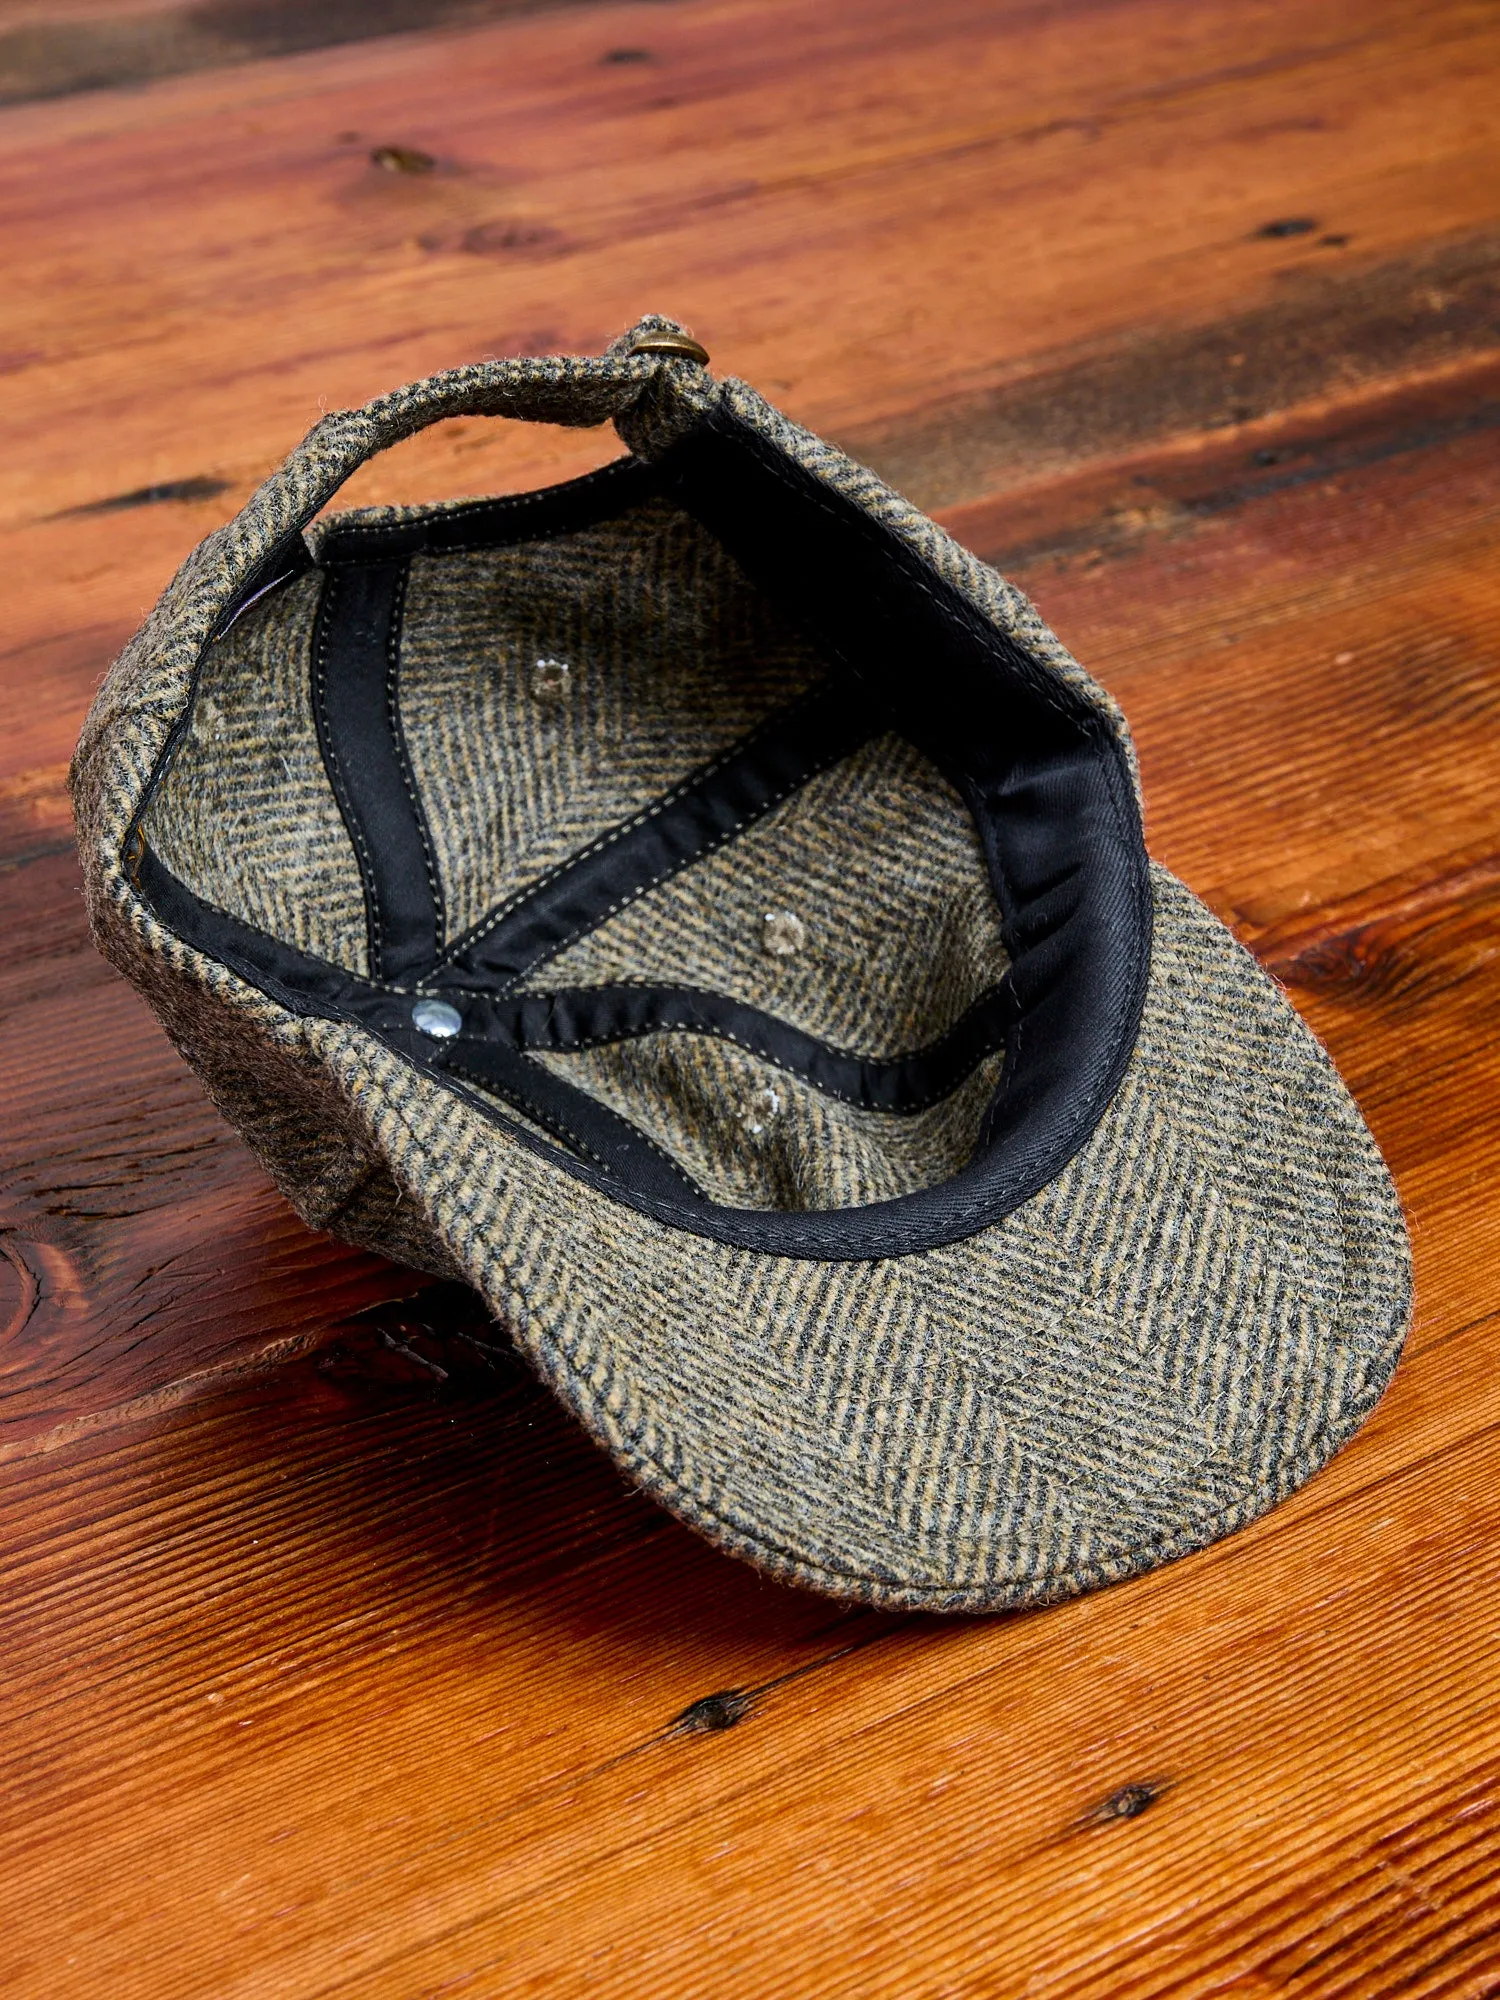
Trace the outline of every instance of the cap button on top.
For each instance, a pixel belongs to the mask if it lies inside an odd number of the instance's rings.
[[[710,358],[708,350],[686,333],[659,331],[644,333],[633,340],[628,350],[629,355],[646,355],[655,354],[689,360],[703,366],[708,364]]]

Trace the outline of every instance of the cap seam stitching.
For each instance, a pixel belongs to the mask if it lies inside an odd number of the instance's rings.
[[[372,856],[358,815],[352,811],[335,744],[326,701],[326,655],[338,582],[337,569],[326,570],[325,581],[317,612],[317,636],[313,661],[314,705],[319,724],[319,746],[346,832],[356,850],[367,919],[368,964],[373,967],[383,964],[384,948],[383,922]]]
[[[527,1050],[533,1057],[548,1054],[568,1055],[639,1040],[653,1034],[696,1034],[731,1043],[784,1075],[796,1078],[818,1095],[873,1114],[898,1118],[927,1111],[951,1098],[1005,1042],[1005,1036],[982,1050],[973,1063],[945,1091],[915,1099],[898,1109],[873,1104],[815,1079],[803,1070],[759,1048],[728,1028],[712,1024],[676,1022],[653,1022],[621,1031]],[[899,1058],[866,1058],[819,1041],[820,1048],[860,1063],[888,1062],[894,1064],[922,1058],[936,1043]],[[952,1032],[1002,988],[994,986],[978,999],[954,1025]]]
[[[433,969],[433,974],[481,942],[510,915],[538,897],[541,891],[565,876],[573,867],[606,851],[612,845],[651,822],[693,790],[714,777],[770,731],[772,724],[783,725],[828,693],[826,678],[803,692],[794,702],[764,718],[749,734],[738,739],[712,761],[685,775],[676,785],[627,820],[600,835],[514,895],[444,949]],[[579,937],[607,922],[612,916],[674,872],[670,866],[659,875],[572,932],[512,977],[512,984],[546,964]],[[771,796],[759,818],[816,775],[850,753],[842,748]],[[705,854],[716,851],[750,823],[750,816],[741,816]]]
[[[386,637],[387,670],[385,691],[387,720],[399,772],[422,852],[425,875],[433,901],[434,932],[432,941],[434,950],[440,949],[446,923],[445,900],[429,835],[424,804],[416,788],[401,712],[400,685],[407,594],[410,575],[410,559],[401,565],[393,610]]]

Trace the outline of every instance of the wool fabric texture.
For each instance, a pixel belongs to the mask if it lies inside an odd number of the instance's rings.
[[[695,361],[631,349],[675,323],[651,316],[599,357],[477,363],[324,420],[233,521],[194,551],[109,675],[87,720],[71,774],[93,932],[311,1226],[475,1288],[544,1381],[632,1479],[720,1546],[787,1580],[876,1605],[965,1612],[1047,1601],[1154,1566],[1247,1523],[1307,1479],[1362,1423],[1394,1369],[1411,1313],[1409,1254],[1400,1208],[1377,1148],[1327,1056],[1250,954],[1141,846],[1137,772],[1125,719],[1018,592],[867,471]],[[362,460],[428,423],[462,413],[617,426],[630,458],[546,496],[317,516]],[[423,999],[462,1024],[450,1040],[414,1027]],[[860,627],[861,602],[889,576],[891,613]],[[861,654],[890,630],[891,662],[867,682]],[[799,525],[765,555],[783,494]],[[927,699],[950,651],[958,694]]]

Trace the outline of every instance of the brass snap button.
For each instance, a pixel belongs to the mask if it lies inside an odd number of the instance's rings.
[[[710,359],[708,351],[698,342],[685,334],[661,331],[643,334],[635,339],[628,350],[631,355],[658,354],[691,360],[697,364],[706,366]]]

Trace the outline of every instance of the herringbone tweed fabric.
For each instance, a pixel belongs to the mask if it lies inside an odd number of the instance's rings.
[[[577,1052],[540,1054],[538,1060],[636,1123],[713,1198],[731,1206],[788,1210],[844,1208],[903,1196],[949,1179],[974,1153],[982,1120],[999,1082],[1003,1054],[984,1058],[951,1094],[926,1109],[898,1114],[868,1110],[836,1098],[724,1039],[690,1032],[666,1032]]]
[[[194,704],[184,742],[165,775],[144,824],[148,837],[165,863],[214,905],[312,953],[361,973],[367,969],[368,945],[364,898],[354,851],[329,786],[316,738],[310,694],[310,648],[319,581],[301,578],[235,626],[216,649],[214,678]]]
[[[786,1578],[865,1602],[965,1611],[1045,1601],[1146,1568],[1231,1531],[1298,1486],[1357,1428],[1391,1375],[1410,1314],[1410,1272],[1401,1211],[1373,1142],[1329,1061],[1268,979],[1215,919],[1165,871],[1154,870],[1155,928],[1144,1014],[1120,1087],[1088,1137],[1042,1192],[962,1240],[904,1255],[823,1262],[787,1238],[784,1255],[737,1247],[618,1200],[356,1025],[293,1011],[171,933],[138,890],[126,839],[216,616],[269,549],[318,509],[359,459],[436,417],[477,410],[585,423],[614,415],[633,450],[651,458],[720,398],[834,491],[857,499],[1125,739],[1123,719],[1017,594],[863,470],[781,418],[745,387],[617,345],[603,360],[483,364],[328,419],[233,523],[192,556],[100,692],[74,762],[75,803],[94,930],[308,1222],[477,1287],[539,1373],[630,1476],[721,1545]],[[919,951],[886,940],[877,916],[900,900],[874,860],[891,786],[921,833],[961,872],[974,860],[941,783],[905,750],[877,738],[776,823],[772,816],[575,947],[574,977],[684,977],[683,965],[715,968],[719,987],[876,1051],[942,1016],[1005,967],[990,914],[946,914],[916,869],[913,901],[931,973],[917,1005]],[[791,1208],[861,1200],[942,1177],[968,1144],[993,1083],[994,1059],[927,1112],[855,1113],[739,1049],[702,1035],[660,1034],[550,1059],[673,1141],[719,1198]],[[186,786],[148,834],[205,895],[329,956],[356,936],[342,874],[345,917],[294,916],[286,903],[324,894],[323,858],[271,890],[184,819]],[[511,836],[491,836],[482,801],[487,775],[456,781],[447,867],[503,895]],[[273,729],[230,717],[217,681],[182,755],[202,758],[199,793],[217,813],[233,766],[207,755],[222,724],[262,788]],[[764,893],[799,880],[807,943],[784,958],[749,949]],[[815,995],[817,952],[831,980],[889,981],[899,1027],[855,994]],[[307,735],[295,693],[267,658],[277,723],[305,767]],[[516,823],[542,854],[569,802],[539,789]],[[867,928],[852,884],[815,860],[819,825],[868,875]],[[259,808],[313,834],[334,824],[296,788]],[[445,785],[440,694],[434,690],[423,787]],[[262,611],[238,644],[242,663],[270,643]],[[605,778],[584,811],[588,824],[620,803]],[[769,1089],[785,1100],[772,1118],[741,1095]],[[825,936],[814,906],[825,893],[838,919]]]
[[[806,643],[748,583],[720,546],[680,510],[660,504],[567,536],[505,548],[414,560],[407,591],[401,664],[401,715],[419,790],[445,806],[431,817],[452,937],[722,752],[825,671]],[[566,692],[548,700],[531,685],[538,658],[567,662]]]
[[[884,1058],[919,1047],[945,1033],[1004,974],[1008,960],[975,826],[954,789],[922,754],[899,737],[884,734],[810,782],[732,842],[647,894],[547,963],[527,983],[540,988],[624,981],[679,983],[728,993],[855,1054]],[[779,953],[766,946],[766,917],[792,917],[800,927],[796,949]]]

